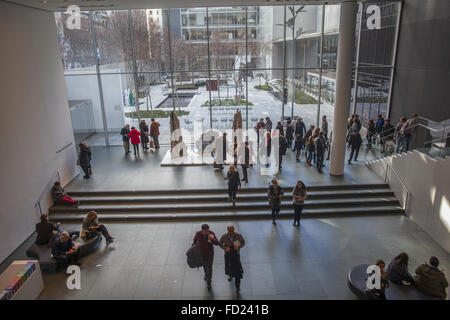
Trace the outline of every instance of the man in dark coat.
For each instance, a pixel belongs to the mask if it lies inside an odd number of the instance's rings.
[[[315,149],[317,160],[316,164],[319,172],[322,172],[323,165],[324,159],[324,154],[326,150],[326,142],[325,133],[324,131],[320,131],[319,138],[318,136],[315,140]]]
[[[53,257],[57,260],[58,267],[63,268],[73,264],[80,266],[81,265],[78,261],[78,255],[79,251],[77,246],[73,243],[70,237],[68,232],[65,231],[60,234],[59,238],[54,241],[52,248],[52,253]]]
[[[235,278],[236,291],[240,291],[240,283],[242,278],[243,270],[242,265],[240,259],[240,249],[245,246],[245,241],[241,234],[235,232],[235,227],[231,225],[227,227],[228,233],[222,235],[219,242],[219,246],[225,251],[224,260],[225,258],[225,274],[228,275],[228,281],[230,281]]]
[[[348,164],[351,164],[351,162],[354,154],[355,155],[354,160],[355,161],[357,161],[357,159],[360,147],[362,143],[362,138],[357,129],[355,129],[354,128],[353,133],[349,138],[349,145],[351,149],[350,158],[349,156]]]
[[[198,243],[203,256],[204,262],[203,268],[205,274],[204,279],[207,283],[208,289],[211,289],[212,267],[213,266],[214,250],[213,245],[219,245],[219,241],[216,237],[214,232],[210,231],[209,227],[206,223],[201,226],[201,231],[196,232],[193,240],[193,244]]]
[[[130,132],[130,128],[129,124],[126,124],[125,127],[124,127],[121,129],[120,134],[122,137],[123,144],[125,152],[125,155],[128,155],[130,152],[131,154],[130,148],[130,144],[128,135]]]
[[[294,139],[294,128],[292,124],[291,125],[291,120],[289,117],[286,122],[286,138],[288,145],[289,150],[292,146],[292,142]]]
[[[414,286],[420,291],[427,294],[445,299],[447,296],[446,289],[448,286],[448,282],[443,272],[437,268],[439,264],[439,259],[433,256],[429,260],[429,264],[425,263],[417,267],[415,271],[416,275],[414,277]]]
[[[300,144],[298,143],[294,145],[294,149],[292,151],[298,150],[297,151],[297,152],[301,151],[302,147],[303,149],[304,141],[306,141],[304,138],[304,137],[306,133],[306,128],[304,122],[303,122],[301,117],[299,117],[296,122],[295,125],[295,132],[294,130],[295,136],[295,140],[299,142],[300,142]],[[300,150],[297,149],[298,146],[300,146]]]
[[[80,150],[78,160],[79,164],[83,170],[85,174],[84,177],[86,179],[90,178],[90,174],[92,173],[90,163],[92,155],[90,148],[88,147],[86,143],[83,142],[79,144]]]

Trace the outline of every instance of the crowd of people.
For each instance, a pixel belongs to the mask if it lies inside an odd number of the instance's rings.
[[[150,127],[143,119],[139,124],[139,130],[136,129],[136,127],[131,127],[131,130],[129,124],[127,124],[121,129],[120,134],[122,138],[125,154],[126,155],[131,154],[130,147],[130,142],[133,147],[134,155],[139,157],[139,145],[141,144],[143,151],[147,151],[151,148],[157,150],[160,148],[159,139],[160,132],[159,130],[160,124],[152,117]]]
[[[53,256],[56,260],[58,268],[64,269],[69,265],[82,265],[78,262],[79,248],[79,243],[74,241],[80,236],[83,240],[89,240],[95,238],[98,234],[102,234],[105,237],[107,244],[112,243],[114,239],[109,233],[105,225],[98,222],[98,214],[94,211],[89,211],[82,222],[81,231],[70,231],[61,230],[61,223],[53,223],[49,221],[48,215],[45,214],[41,215],[40,222],[36,224],[36,243],[42,245],[46,245],[51,248]]]
[[[376,262],[376,266],[380,268],[381,281],[379,289],[366,289],[366,293],[369,298],[384,300],[386,299],[385,291],[389,286],[389,281],[398,285],[405,286],[409,286],[413,285],[416,289],[423,293],[428,295],[445,299],[447,297],[446,290],[448,283],[444,273],[438,269],[439,261],[437,257],[433,256],[430,257],[428,262],[420,265],[415,269],[415,275],[413,276],[409,273],[408,268],[409,257],[407,253],[403,252],[392,259],[392,260],[385,271],[385,262],[381,259]]]

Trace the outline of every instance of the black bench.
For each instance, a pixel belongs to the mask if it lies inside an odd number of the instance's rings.
[[[385,291],[386,299],[389,300],[443,300],[443,298],[427,295],[417,290],[413,285],[409,286],[402,286],[389,282],[389,287]],[[362,264],[356,266],[351,269],[348,274],[348,285],[351,291],[357,296],[361,299],[367,300],[371,299],[366,295],[365,291],[367,275],[366,270],[371,265],[367,264]]]
[[[40,268],[43,273],[51,273],[56,272],[57,268],[56,260],[52,256],[52,248],[47,245],[42,245],[34,243],[27,249],[26,253],[29,258],[33,258],[39,260]],[[80,243],[79,248],[79,259],[97,250],[102,239],[101,233],[96,236],[96,237],[89,240],[84,240],[81,238],[79,238],[74,241]]]

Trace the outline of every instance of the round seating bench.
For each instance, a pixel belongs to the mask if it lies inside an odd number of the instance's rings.
[[[52,256],[52,248],[47,245],[42,245],[34,243],[27,249],[26,253],[28,257],[33,258],[39,260],[40,267],[43,273],[51,273],[56,272],[57,266],[56,260]],[[81,238],[76,239],[75,243],[76,242],[80,243],[79,248],[79,259],[97,250],[102,239],[101,233],[96,236],[96,237],[88,240],[84,240]]]
[[[442,298],[433,296],[427,295],[417,290],[413,285],[409,286],[401,286],[391,282],[389,282],[389,287],[385,291],[386,299],[389,300],[442,300]],[[370,298],[366,295],[365,291],[367,275],[366,272],[370,264],[362,264],[354,267],[350,269],[349,273],[347,278],[349,287],[352,292],[361,299],[367,300]]]

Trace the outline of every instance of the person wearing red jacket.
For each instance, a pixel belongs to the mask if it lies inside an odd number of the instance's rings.
[[[204,279],[207,283],[208,290],[212,289],[211,288],[212,269],[213,263],[214,253],[214,249],[213,245],[219,245],[219,241],[216,237],[215,233],[210,230],[208,224],[203,224],[201,227],[201,231],[196,232],[193,240],[193,244],[198,243],[203,256],[204,262],[203,268],[205,273]]]
[[[131,138],[131,144],[133,145],[134,151],[134,155],[136,155],[136,152],[139,156],[139,148],[140,140],[139,135],[140,137],[140,132],[134,127],[132,127],[130,132],[128,135],[129,138]]]

